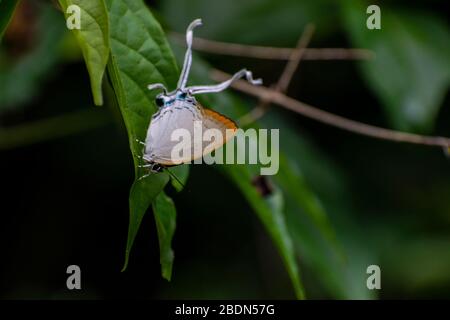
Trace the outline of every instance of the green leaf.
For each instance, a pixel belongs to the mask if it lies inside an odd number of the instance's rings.
[[[155,199],[162,191],[164,187],[169,181],[167,174],[155,174],[141,180],[135,180],[131,188],[129,197],[130,207],[130,217],[128,233],[128,238],[124,266],[122,271],[126,270],[129,260],[130,252],[143,218],[147,210]]]
[[[187,181],[189,174],[189,166],[190,165],[186,164],[185,165],[181,165],[173,167],[169,169],[170,173],[172,186],[174,187],[177,192],[181,192],[183,189]]]
[[[161,28],[142,1],[130,0],[106,0],[109,16],[111,53],[108,65],[108,73],[128,132],[129,142],[134,161],[136,178],[146,173],[138,168],[142,154],[142,147],[136,140],[145,141],[146,132],[150,122],[151,116],[155,111],[154,101],[155,93],[147,90],[147,84],[159,82],[166,84],[168,88],[175,86],[178,76],[178,72],[175,60]],[[145,179],[135,180],[130,192],[130,221],[124,269],[127,267],[130,251],[144,215],[149,206],[162,190],[169,180],[167,173],[151,174]]]
[[[313,193],[300,173],[295,170],[283,153],[280,153],[280,169],[278,174],[273,178],[282,186],[285,193],[290,195],[300,208],[303,208],[304,212],[308,215],[318,229],[333,246],[339,247],[335,233],[326,213],[319,200]]]
[[[0,0],[0,43],[9,23],[13,15],[14,11],[16,7],[19,2],[18,0]]]
[[[247,166],[239,165],[224,165],[223,167],[228,176],[231,178],[241,191],[259,218],[270,235],[282,258],[287,270],[295,291],[296,295],[298,299],[304,299],[305,295],[298,268],[295,253],[290,234],[287,228],[283,211],[283,197],[281,191],[276,189],[272,194],[265,198],[261,196],[251,182],[252,177]]]
[[[172,270],[174,255],[171,245],[176,226],[176,209],[172,199],[163,192],[161,192],[156,198],[152,205],[158,234],[160,250],[160,260],[162,271],[162,276],[169,281],[171,280]]]
[[[376,55],[375,59],[361,64],[362,70],[370,86],[380,99],[393,126],[401,130],[428,131],[432,129],[450,82],[450,33],[445,23],[436,17],[425,13],[405,12],[383,7],[381,15],[381,30],[370,30],[366,28],[366,5],[357,1],[348,1],[342,6],[344,20],[354,46],[367,48],[373,50]]]
[[[66,29],[61,27],[64,22],[61,15],[53,8],[49,5],[45,5],[39,6],[38,17],[36,28],[36,45],[27,53],[16,62],[12,62],[3,55],[0,58],[0,112],[2,112],[22,106],[37,95],[41,86],[47,82],[50,77],[52,69],[59,61],[60,48],[63,37],[66,33]]]
[[[285,209],[281,204],[280,198],[284,197],[280,189],[276,189],[276,194],[268,198],[264,198],[259,194],[251,183],[252,178],[256,176],[259,171],[257,166],[230,165],[218,165],[217,168],[223,171],[237,186],[242,192],[262,222],[267,231],[270,235],[281,256],[293,284],[297,297],[304,298],[304,292],[300,277],[290,234],[286,227],[284,219]],[[235,120],[247,111],[241,99],[237,99],[229,92],[223,92],[218,94],[203,95],[198,97],[204,106],[211,107]],[[208,67],[199,57],[195,56],[193,60],[193,68],[191,74],[191,83],[196,84],[201,84],[208,83]],[[176,53],[181,57],[182,51]],[[304,196],[299,199],[305,199]],[[311,206],[304,206],[308,208]]]
[[[337,255],[343,257],[341,245],[337,239],[336,234],[322,202],[313,190],[309,182],[305,178],[303,171],[306,171],[304,157],[305,153],[310,154],[311,150],[302,142],[304,135],[293,128],[290,123],[273,111],[270,116],[262,120],[264,128],[282,128],[281,133],[279,160],[280,161],[278,174],[274,176],[274,180],[278,183],[285,194],[287,198],[291,199],[303,212],[309,219],[313,225],[333,249]],[[329,191],[336,193],[333,189]]]
[[[86,65],[89,73],[94,101],[96,105],[103,105],[102,88],[102,81],[109,55],[109,34],[108,18],[105,4],[103,0],[59,0],[67,21],[73,14],[73,12],[68,13],[67,9],[74,4],[80,8],[80,29],[71,29],[76,38],[81,48]]]
[[[375,292],[367,289],[365,282],[365,268],[376,260],[367,241],[367,234],[359,231],[365,230],[351,214],[359,217],[362,213],[353,207],[352,194],[348,189],[346,177],[337,166],[326,157],[317,146],[312,144],[306,132],[299,129],[295,121],[287,116],[282,116],[282,111],[272,110],[270,114],[263,119],[263,123],[266,128],[280,128],[280,172],[273,178],[284,192],[285,198],[285,214],[288,227],[293,239],[294,245],[303,262],[302,267],[317,283],[321,283],[323,288],[330,297],[337,299],[370,299],[375,297]]]

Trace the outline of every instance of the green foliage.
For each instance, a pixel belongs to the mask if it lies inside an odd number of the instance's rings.
[[[347,177],[316,148],[305,132],[300,131],[294,127],[291,121],[274,111],[270,116],[263,119],[263,125],[267,128],[283,128],[282,132],[280,173],[273,178],[282,186],[285,197],[285,204],[286,220],[297,252],[304,263],[304,268],[313,273],[317,282],[322,284],[325,289],[332,297],[340,299],[368,299],[373,298],[373,292],[366,289],[364,279],[365,275],[361,271],[374,260],[374,255],[367,253],[369,249],[359,231],[363,227],[351,221],[347,215],[356,209],[352,207],[347,184]]]
[[[265,198],[260,195],[255,187],[251,182],[252,178],[251,174],[246,166],[234,165],[226,165],[224,170],[227,174],[241,191],[253,209],[260,219],[280,253],[292,282],[298,299],[305,299],[305,294],[304,289],[300,279],[299,270],[295,257],[295,253],[291,238],[286,223],[284,215],[283,197],[282,193],[278,190]]]
[[[173,260],[174,260],[174,254],[171,245],[172,239],[175,231],[176,223],[176,210],[172,199],[166,195],[163,191],[157,196],[152,205],[158,234],[160,250],[160,260],[162,271],[162,276],[169,281],[171,280]]]
[[[298,298],[303,298],[304,294],[299,277],[297,265],[289,234],[283,219],[282,207],[278,203],[275,207],[273,201],[265,200],[257,194],[256,190],[250,182],[251,178],[250,173],[243,167],[238,168],[244,172],[227,171],[255,209],[279,249],[293,283]],[[124,15],[126,9],[117,7],[113,8],[108,4],[111,17],[111,38],[112,58],[109,65],[113,86],[115,88],[125,121],[127,124],[127,112],[124,111],[127,99],[119,100],[132,90],[136,90],[136,84],[141,84],[145,88],[146,84],[157,82],[167,83],[164,78],[150,80],[145,76],[141,81],[135,80],[125,89],[121,89],[123,81],[133,77],[139,77],[134,69],[124,72],[127,76],[118,80],[116,61],[115,53],[125,55],[123,63],[127,62],[126,66],[135,66],[140,65],[139,60],[134,63],[129,63],[132,58],[143,59],[140,55],[135,57],[136,48],[130,47],[124,51],[124,43],[128,43],[126,38],[120,38],[119,30],[123,30],[124,27],[120,25],[120,21],[113,20],[117,11]],[[149,197],[143,201],[142,194],[139,198],[133,196],[136,191],[132,188],[130,199],[130,207],[136,200],[138,209],[130,208],[130,223],[129,238],[127,248],[127,259],[136,234],[146,209],[153,199]],[[170,279],[173,256],[170,246],[170,240],[173,233],[163,231],[161,223],[157,223],[160,242],[161,260],[164,278]],[[163,190],[164,184],[149,181],[155,179],[153,175],[141,181],[154,186],[149,194],[153,195]],[[183,165],[182,169],[171,169],[178,178],[185,181],[187,177],[186,170]],[[157,211],[159,206],[154,204],[153,209],[158,222],[161,213]],[[129,128],[130,144],[135,144],[135,140],[138,135],[134,136]],[[172,181],[177,190],[181,190],[178,181]],[[140,152],[134,152],[136,158],[140,156]],[[145,105],[152,104],[152,100],[148,100]],[[131,21],[125,20],[129,28]],[[149,123],[146,123],[144,127],[146,129]],[[136,43],[145,42],[145,39]],[[281,199],[281,194],[276,198]],[[144,205],[138,203],[144,201]],[[168,240],[164,235],[168,234]],[[134,183],[141,183],[140,180]],[[172,211],[176,212],[173,206]]]
[[[312,222],[312,226],[327,243],[331,250],[331,254],[335,256],[342,256],[339,243],[335,238],[335,234],[326,214],[319,201],[314,195],[314,193],[295,168],[286,160],[288,156],[286,150],[295,152],[290,156],[292,161],[298,161],[299,155],[305,150],[303,146],[298,147],[298,138],[294,140],[295,149],[289,144],[281,143],[280,158],[280,171],[269,183],[275,187],[274,193],[267,198],[262,196],[251,182],[259,173],[259,168],[252,165],[232,165],[216,166],[219,170],[223,171],[236,185],[241,191],[263,224],[280,253],[292,282],[297,298],[305,298],[304,290],[299,273],[299,267],[295,257],[295,250],[299,250],[292,245],[292,232],[290,224],[286,224],[285,217],[293,207],[286,207],[285,202],[294,203],[295,210],[289,214],[297,220],[301,216],[309,217]],[[245,101],[236,97],[230,92],[223,92],[216,95],[207,95],[198,97],[206,106],[211,107],[234,119],[238,118],[248,110]],[[209,68],[200,57],[195,56],[191,75],[192,83],[203,83],[208,82],[208,76]],[[282,142],[287,138],[285,130],[287,125],[284,121],[272,127],[277,128],[283,128],[280,138]],[[254,126],[267,128],[271,126],[267,122],[261,123],[257,122]],[[181,58],[182,52],[177,51],[177,55]],[[298,208],[303,208],[300,212]]]
[[[130,254],[134,241],[144,216],[147,210],[152,203],[162,191],[164,187],[169,181],[167,174],[159,174],[157,175],[152,175],[142,180],[135,180],[131,188],[129,197],[130,209],[130,214],[128,234],[128,239],[126,248],[125,261],[123,271],[127,268]],[[171,278],[167,274],[167,269],[162,269],[163,275],[167,278]],[[159,240],[161,245],[166,243],[167,239],[165,237]],[[160,252],[161,256],[165,256],[166,252]],[[166,263],[162,267],[167,268]]]
[[[23,105],[31,99],[38,93],[41,86],[45,83],[51,70],[59,62],[60,45],[66,30],[62,26],[64,21],[60,14],[55,10],[46,5],[39,9],[39,14],[36,29],[36,34],[37,41],[36,45],[17,62],[9,61],[0,64],[0,113],[10,109],[19,107]]]
[[[184,32],[185,28],[193,19],[201,17],[204,23],[208,27],[197,31],[200,36],[210,39],[219,39],[223,41],[275,46],[286,45],[294,45],[304,28],[306,24],[313,22],[319,24],[321,28],[317,32],[321,34],[325,34],[333,30],[337,12],[333,2],[325,0],[308,1],[286,0],[281,2],[270,0],[244,1],[237,3],[232,1],[210,0],[197,0],[193,1],[175,0],[165,0],[160,3],[167,24],[173,29],[179,32]],[[322,14],[325,10],[329,14]]]
[[[5,31],[13,15],[14,11],[16,7],[19,2],[18,0],[0,0],[0,42],[2,39]]]
[[[190,165],[186,164],[185,165],[181,165],[168,169],[170,170],[171,178],[171,183],[175,190],[179,192],[183,190],[184,186],[186,183],[189,176],[189,166]]]
[[[416,131],[431,131],[450,83],[450,34],[444,22],[432,15],[410,11],[383,8],[381,15],[381,30],[370,30],[365,27],[367,15],[360,14],[365,11],[364,3],[357,1],[348,1],[343,7],[343,16],[350,38],[355,46],[371,49],[376,55],[375,60],[361,63],[362,70],[370,86],[379,97],[392,124],[398,129]]]
[[[293,159],[289,159],[287,155],[282,153],[280,156],[280,171],[274,178],[283,188],[284,193],[294,202],[298,208],[301,208],[321,234],[336,251],[339,255],[339,245],[337,241],[335,233],[327,215],[320,201],[311,189],[311,188],[305,180],[301,173],[297,170],[293,164]],[[282,126],[287,126],[284,122]],[[296,150],[302,150],[302,148]]]
[[[120,1],[107,1],[110,26],[110,34],[111,54],[108,69],[113,87],[128,133],[130,146],[135,166],[136,178],[130,192],[130,218],[129,231],[124,269],[127,267],[130,252],[136,235],[144,215],[149,206],[162,190],[169,180],[169,176],[165,173],[150,176],[144,179],[138,180],[145,172],[137,167],[141,164],[142,148],[138,141],[144,140],[151,116],[155,109],[153,101],[155,95],[146,89],[148,84],[158,82],[164,83],[169,87],[173,87],[178,75],[175,61],[160,26],[141,1],[122,0]],[[164,278],[170,279],[171,266],[172,260],[166,260],[167,253],[162,251],[161,255]],[[158,227],[161,247],[165,250],[172,234],[163,232]],[[156,217],[161,213],[155,212]],[[159,208],[155,205],[154,210]]]
[[[304,133],[273,107],[267,116],[251,125],[255,128],[280,128],[280,170],[276,176],[263,178],[259,176],[259,166],[245,165],[216,165],[217,169],[232,182],[262,224],[279,254],[298,298],[322,296],[337,298],[373,299],[377,295],[365,287],[365,267],[384,259],[387,277],[398,279],[408,290],[448,281],[449,258],[445,250],[448,240],[444,237],[421,241],[411,235],[392,237],[403,225],[403,220],[389,229],[358,220],[364,213],[355,202],[354,190],[347,188],[348,176],[329,159],[336,156],[333,149],[325,155]],[[362,75],[382,103],[385,111],[394,126],[403,130],[431,131],[450,81],[448,28],[437,17],[382,6],[382,30],[367,30],[366,25],[366,4],[356,1],[342,3],[341,11],[333,0],[305,1],[289,0],[282,3],[272,0],[257,0],[238,4],[228,1],[196,1],[167,0],[162,3],[161,19],[172,29],[183,32],[192,19],[201,17],[206,27],[197,29],[199,36],[226,41],[272,45],[292,45],[298,39],[306,23],[313,22],[318,28],[313,40],[325,44],[328,35],[344,31],[354,46],[371,49],[377,54],[374,60],[361,63]],[[158,235],[162,277],[170,281],[174,259],[172,241],[176,227],[177,214],[174,202],[163,189],[170,183],[174,191],[181,192],[189,176],[189,165],[173,167],[169,171],[139,179],[148,172],[140,168],[143,146],[136,140],[143,141],[152,115],[155,111],[154,101],[155,93],[147,90],[147,84],[160,82],[173,89],[180,74],[175,58],[162,29],[142,0],[59,0],[65,14],[69,4],[78,4],[82,10],[82,30],[72,30],[88,70],[95,104],[103,104],[102,85],[110,91],[103,92],[109,104],[114,105],[123,119],[133,160],[135,177],[129,196],[130,215],[124,269],[128,266],[131,250],[145,213],[152,207]],[[42,83],[61,60],[61,45],[66,34],[62,15],[47,4],[43,4],[39,14],[35,46],[17,61],[0,51],[0,112],[22,105],[36,95]],[[0,129],[0,149],[8,149],[98,127],[110,121],[99,111],[82,111]],[[228,91],[218,94],[197,97],[202,104],[237,120],[255,104]],[[190,84],[204,84],[208,82],[210,68],[202,58],[195,56],[192,69]],[[13,12],[16,1],[0,0],[0,39]],[[449,191],[443,187],[438,190],[425,191],[418,202],[426,202],[433,197],[445,199]],[[370,242],[372,229],[380,232],[384,246],[375,251]],[[254,181],[262,178],[271,188],[265,195],[256,187]],[[448,204],[436,209],[448,221]],[[397,190],[393,194],[396,206],[403,194]],[[178,61],[182,61],[185,48],[177,48]],[[338,18],[342,19],[344,26],[336,28]],[[276,70],[265,63],[260,69]],[[242,64],[233,58],[233,68]],[[208,196],[216,196],[217,192],[208,190]],[[377,217],[384,208],[375,208]],[[238,216],[231,216],[236,223],[240,221]],[[415,200],[408,195],[407,203]],[[225,196],[224,201],[235,200]],[[390,167],[387,160],[383,167]]]
[[[67,8],[72,5],[77,5],[80,9],[80,30],[76,29],[72,30],[80,46],[86,63],[90,78],[92,91],[94,99],[96,105],[103,105],[102,88],[102,81],[109,55],[109,34],[108,18],[105,4],[103,0],[58,0],[67,18],[72,15],[67,12]]]

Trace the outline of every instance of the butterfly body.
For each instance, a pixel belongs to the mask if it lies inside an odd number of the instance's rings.
[[[178,89],[175,93],[157,97],[160,108],[152,117],[146,138],[143,159],[149,166],[152,171],[159,172],[165,167],[172,166],[188,162],[199,158],[205,154],[211,152],[221,146],[225,141],[217,141],[217,143],[212,145],[209,141],[202,141],[202,146],[197,151],[195,148],[195,142],[193,138],[185,142],[184,148],[189,150],[189,156],[173,157],[172,152],[174,145],[179,142],[172,139],[173,131],[181,129],[186,131],[190,136],[194,138],[196,134],[196,125],[201,127],[202,132],[211,129],[215,129],[220,131],[225,140],[230,139],[237,128],[236,124],[231,120],[217,112],[204,108],[197,102],[195,98],[184,92]]]
[[[186,34],[187,47],[183,67],[176,90],[169,93],[163,84],[159,83],[149,85],[148,90],[160,89],[164,91],[156,96],[155,103],[159,109],[152,117],[146,136],[143,158],[145,164],[141,166],[147,168],[152,172],[160,172],[167,167],[187,163],[200,158],[205,155],[220,147],[232,137],[237,129],[236,124],[225,116],[212,110],[203,108],[195,99],[196,94],[221,92],[227,88],[237,79],[244,77],[251,83],[256,85],[262,83],[261,79],[254,80],[250,71],[243,69],[236,73],[228,80],[215,85],[205,85],[188,87],[187,82],[192,60],[192,53],[193,29],[201,24],[201,19],[196,19],[188,26]],[[174,156],[173,152],[178,143],[173,135],[181,130],[194,138],[182,141],[183,153]],[[214,139],[198,142],[198,132],[213,130]],[[217,136],[223,136],[218,140]]]

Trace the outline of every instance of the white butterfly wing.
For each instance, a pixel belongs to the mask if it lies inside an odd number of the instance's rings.
[[[200,109],[191,103],[177,100],[173,104],[166,106],[158,111],[152,118],[146,138],[145,158],[157,163],[165,165],[171,165],[182,162],[186,162],[185,158],[172,159],[172,151],[174,146],[180,142],[176,141],[171,141],[172,133],[177,129],[184,129],[188,131],[191,136],[193,136],[193,125],[194,121],[202,119],[202,114]]]
[[[237,128],[234,122],[222,115],[214,111],[207,109],[203,109],[200,105],[196,105],[182,101],[177,101],[172,105],[163,108],[153,117],[147,134],[146,143],[145,158],[164,165],[171,165],[189,162],[205,155],[220,147],[233,136]],[[203,134],[207,129],[218,129],[224,138],[212,141],[202,141],[202,147],[194,147],[194,126],[195,122],[201,120],[202,130]],[[190,135],[191,139],[183,139],[172,141],[172,133],[177,129],[185,129],[185,132]],[[182,149],[191,151],[178,155],[172,155],[175,146],[181,144]]]

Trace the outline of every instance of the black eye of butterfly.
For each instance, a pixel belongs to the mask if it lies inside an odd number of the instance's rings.
[[[187,93],[185,92],[181,92],[178,94],[178,98],[181,99],[185,99],[187,97]]]
[[[164,99],[161,97],[156,97],[155,102],[158,107],[162,107],[164,104]]]

